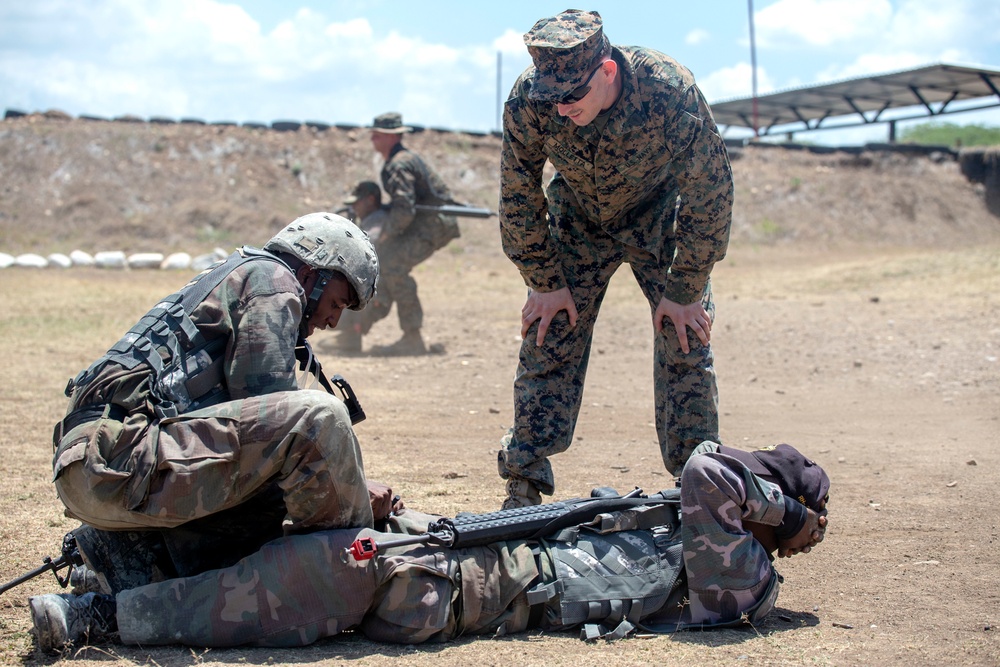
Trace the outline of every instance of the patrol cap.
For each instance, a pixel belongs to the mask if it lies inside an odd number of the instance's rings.
[[[363,198],[370,196],[374,196],[377,202],[381,202],[382,191],[379,185],[373,181],[360,181],[352,192],[353,193],[342,201],[346,204],[352,204]]]
[[[377,132],[393,134],[398,134],[412,132],[413,128],[403,125],[401,113],[395,112],[387,112],[375,117],[372,125],[370,129]]]
[[[555,16],[539,20],[523,38],[535,67],[528,96],[532,99],[546,101],[558,101],[574,90],[585,84],[586,80],[600,61],[611,53],[610,43],[603,33],[602,20],[598,12],[569,9]]]
[[[826,472],[817,464],[803,455],[793,446],[786,444],[779,444],[748,452],[723,445],[719,446],[719,453],[732,457],[740,461],[755,474],[777,483],[785,494],[797,499],[802,504],[817,512],[821,511],[820,502],[828,498],[830,482]]]

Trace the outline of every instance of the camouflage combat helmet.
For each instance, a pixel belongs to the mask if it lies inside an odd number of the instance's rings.
[[[265,244],[264,250],[289,253],[320,272],[338,272],[345,276],[356,292],[358,301],[351,309],[362,310],[374,296],[379,270],[379,264],[375,249],[366,233],[344,217],[332,213],[318,212],[300,217],[288,225]]]

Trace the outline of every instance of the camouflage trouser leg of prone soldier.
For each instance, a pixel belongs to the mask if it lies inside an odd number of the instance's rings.
[[[571,444],[581,402],[595,322],[611,277],[623,262],[628,262],[654,313],[660,297],[662,276],[666,275],[673,253],[673,240],[667,240],[658,260],[651,254],[622,244],[575,212],[571,202],[557,206],[558,190],[549,189],[550,228],[555,239],[563,273],[572,294],[578,314],[577,326],[570,328],[565,311],[554,317],[542,346],[536,346],[537,321],[522,342],[514,390],[515,423],[502,440],[497,464],[501,477],[527,478],[543,493],[552,494],[555,487],[549,456],[565,451]],[[689,354],[682,353],[676,331],[669,322],[654,339],[653,361],[656,425],[662,459],[667,470],[677,475],[693,449],[706,440],[718,441],[718,398],[713,356],[710,345],[704,345],[688,330]],[[715,319],[710,284],[701,298],[710,316]],[[621,377],[622,387],[630,385],[632,378]]]
[[[346,408],[340,399],[321,391],[302,390],[281,392],[225,403],[150,424],[133,443],[122,442],[123,423],[104,418],[69,431],[60,442],[58,453],[79,452],[57,473],[56,488],[67,509],[82,521],[105,530],[156,528],[169,528],[234,507],[272,483],[281,489],[286,510],[285,533],[336,527],[371,526],[373,521],[360,449]]]
[[[539,574],[530,547],[523,542],[502,542],[464,549],[450,549],[426,545],[388,546],[395,536],[366,529],[341,529],[286,537],[269,543],[234,566],[123,591],[117,595],[117,619],[121,640],[127,644],[182,644],[219,647],[246,644],[277,646],[302,646],[357,626],[371,640],[404,643],[449,640],[463,633],[494,633],[501,624],[510,632],[522,631],[528,626],[529,610],[523,593]],[[344,552],[357,537],[372,537],[381,544],[374,560],[356,560]],[[432,516],[416,513],[425,529]]]

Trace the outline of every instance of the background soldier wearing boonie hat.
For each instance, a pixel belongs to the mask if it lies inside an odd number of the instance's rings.
[[[455,548],[425,544],[391,544],[402,533],[423,533],[438,517],[402,509],[389,510],[390,489],[384,486],[375,519],[385,518],[385,531],[339,529],[277,539],[233,566],[118,591],[114,595],[39,595],[28,601],[39,646],[43,651],[62,650],[68,642],[118,640],[127,644],[150,645],[180,643],[199,647],[240,645],[301,646],[355,628],[371,640],[403,643],[442,642],[467,634],[497,636],[537,628],[549,631],[581,630],[581,638],[622,638],[637,631],[670,632],[687,628],[732,627],[755,623],[774,609],[781,581],[772,559],[808,552],[826,537],[829,479],[823,470],[792,447],[783,444],[767,453],[732,450],[706,441],[683,469],[680,488],[658,494],[661,504],[644,504],[618,511],[606,506],[598,510],[605,519],[600,530],[563,524],[531,540],[498,538],[484,545]],[[372,560],[353,559],[346,551],[359,536],[377,541]],[[573,515],[585,522],[578,503]],[[608,497],[600,492],[594,504]],[[752,470],[765,470],[766,479]]]
[[[604,34],[599,13],[569,10],[537,22],[523,38],[534,63],[518,78],[505,105],[501,169],[500,217],[502,246],[530,289],[522,314],[522,341],[514,393],[514,424],[502,440],[498,458],[498,473],[508,481],[505,507],[535,504],[555,488],[550,456],[566,450],[571,444],[581,402],[594,325],[610,278],[622,263],[629,263],[653,313],[655,421],[664,466],[676,475],[699,442],[718,441],[718,395],[710,337],[714,311],[710,281],[712,266],[726,255],[733,197],[732,175],[725,146],[709,109],[690,72],[668,56],[648,48],[612,46]],[[555,177],[543,187],[542,174],[546,159],[556,168]]]
[[[388,315],[394,301],[403,335],[392,345],[372,347],[371,354],[388,356],[423,354],[429,351],[422,338],[423,312],[417,292],[417,285],[411,273],[415,267],[461,234],[455,217],[430,211],[416,211],[416,204],[433,206],[456,203],[440,176],[417,155],[402,146],[401,137],[413,129],[403,124],[401,113],[389,112],[376,117],[370,129],[373,147],[385,160],[380,175],[383,189],[389,198],[388,217],[380,232],[378,250],[382,268],[378,297],[364,313],[359,313],[357,335],[366,335],[374,324]],[[337,340],[337,346],[346,352],[360,352],[360,341],[345,335]]]

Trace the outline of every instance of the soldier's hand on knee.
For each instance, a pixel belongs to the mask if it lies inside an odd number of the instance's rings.
[[[702,344],[707,345],[711,338],[712,319],[700,300],[685,306],[662,297],[653,316],[655,330],[662,334],[665,323],[665,319],[669,319],[673,324],[682,351],[686,354],[690,352],[686,330],[690,328],[698,337]]]
[[[551,292],[540,292],[530,289],[528,297],[522,309],[522,317],[521,338],[525,338],[530,327],[535,321],[539,321],[536,339],[536,345],[541,346],[553,319],[560,311],[565,310],[569,319],[570,328],[575,327],[578,315],[569,287],[565,287]]]

